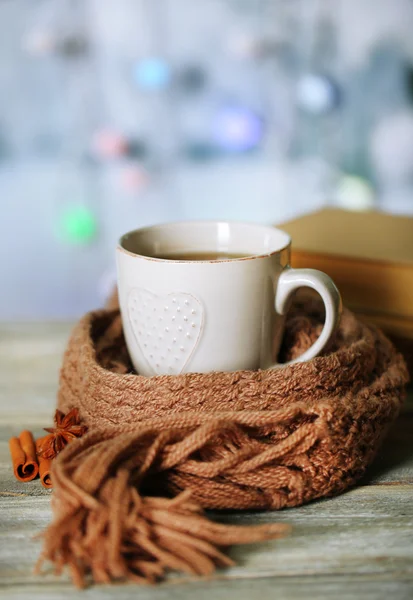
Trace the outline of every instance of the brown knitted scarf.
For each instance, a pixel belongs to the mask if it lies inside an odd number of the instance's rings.
[[[325,356],[274,370],[144,377],[134,373],[127,353],[118,309],[89,313],[76,326],[65,354],[61,374],[58,406],[63,412],[77,406],[89,432],[81,439],[73,441],[54,461],[52,476],[55,489],[52,505],[55,518],[45,533],[43,559],[50,559],[58,569],[69,564],[74,582],[82,586],[88,577],[99,583],[128,578],[143,582],[155,582],[169,569],[205,575],[232,562],[219,548],[235,543],[244,543],[282,536],[289,529],[282,524],[241,527],[223,525],[208,520],[202,509],[277,509],[296,506],[317,498],[339,493],[358,480],[372,460],[388,428],[399,412],[408,375],[402,358],[380,331],[361,325],[349,311],[344,311],[339,329]],[[303,352],[319,334],[323,317],[318,303],[309,300],[290,311],[281,357],[287,360]]]

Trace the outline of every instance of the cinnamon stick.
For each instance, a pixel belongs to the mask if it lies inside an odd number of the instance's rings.
[[[39,473],[41,482],[43,486],[47,489],[52,488],[51,472],[51,468],[52,460],[44,457],[41,451],[44,438],[39,438],[36,442],[37,457],[39,464]]]
[[[12,437],[9,441],[10,452],[12,460],[14,475],[20,481],[27,482],[33,480],[39,474],[39,466],[37,458],[36,448],[33,436],[30,431],[25,430],[20,433],[19,437]]]

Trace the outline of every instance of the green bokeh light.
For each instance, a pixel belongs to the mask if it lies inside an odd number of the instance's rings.
[[[90,242],[96,237],[98,229],[96,217],[91,210],[84,206],[74,206],[67,209],[63,215],[61,224],[62,236],[67,242],[78,244],[84,244]]]

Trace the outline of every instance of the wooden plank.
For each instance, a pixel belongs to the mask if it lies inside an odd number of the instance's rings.
[[[292,534],[286,539],[232,548],[230,553],[238,565],[226,571],[226,577],[231,578],[265,577],[270,576],[284,577],[318,575],[392,574],[396,577],[413,577],[413,552],[412,535],[413,519],[412,486],[408,485],[360,487],[333,499],[316,502],[306,506],[281,512],[251,513],[219,515],[219,521],[247,524],[273,521],[290,523],[293,528]],[[50,521],[50,505],[47,497],[2,496],[1,501],[2,518],[0,530],[1,540],[0,551],[1,579],[3,584],[11,585],[15,582],[25,583],[38,581],[30,572],[39,550],[39,544],[28,541]],[[192,578],[180,578],[185,582]],[[49,582],[55,578],[47,576]]]
[[[37,424],[41,427],[49,420],[54,410],[59,371],[63,352],[73,323],[25,323],[21,324],[0,324],[0,398],[3,409],[2,413],[2,424],[9,423],[13,425],[24,423],[30,419],[30,426]]]
[[[227,600],[232,597],[241,600],[250,600],[259,598],[261,600],[306,600],[310,599],[325,600],[353,600],[357,599],[370,600],[412,600],[413,584],[411,578],[401,578],[390,580],[386,577],[366,575],[342,578],[337,576],[325,577],[304,576],[299,578],[267,577],[258,579],[248,579],[228,580],[224,578],[212,580],[206,578],[191,582],[182,583],[178,581],[151,587],[137,587],[133,585],[126,585],[113,587],[99,586],[83,591],[76,591],[68,584],[57,588],[52,584],[43,584],[17,585],[5,588],[0,595],[8,600],[102,600],[115,598],[119,600],[171,600],[175,599],[184,600]]]

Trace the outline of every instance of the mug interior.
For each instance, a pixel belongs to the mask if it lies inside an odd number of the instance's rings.
[[[188,222],[183,222],[152,226],[132,231],[122,236],[119,243],[120,248],[132,254],[151,258],[155,260],[173,260],[173,254],[196,253],[215,253],[242,255],[242,258],[236,258],[231,260],[240,260],[256,256],[264,256],[278,252],[289,246],[291,240],[289,235],[283,231],[272,227],[260,225],[243,223],[218,221],[214,222]],[[166,254],[169,258],[157,258]]]

